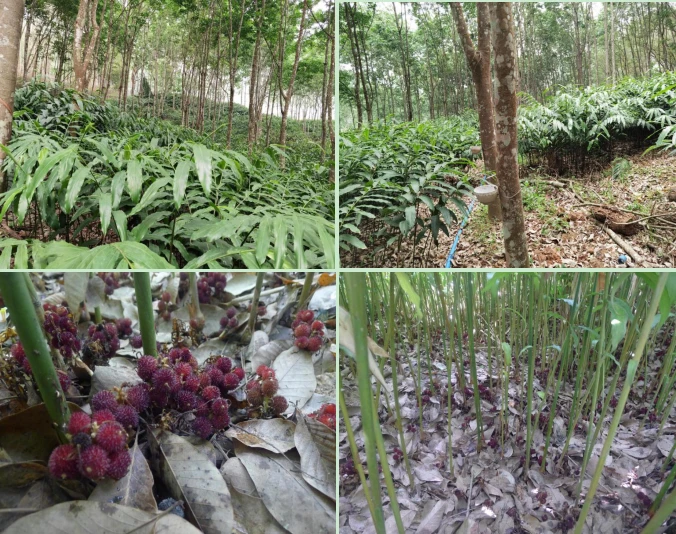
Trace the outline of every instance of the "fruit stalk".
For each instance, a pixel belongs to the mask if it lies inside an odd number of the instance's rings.
[[[152,306],[152,297],[150,281],[150,274],[147,272],[136,272],[133,274],[139,319],[139,324],[142,340],[144,354],[157,358],[158,356],[155,333],[155,327],[154,312]]]
[[[70,416],[65,396],[60,384],[57,373],[51,358],[49,346],[45,337],[25,279],[25,273],[12,272],[0,273],[0,290],[14,323],[25,352],[32,369],[32,373],[48,413],[55,426],[60,439],[65,443],[65,426]]]

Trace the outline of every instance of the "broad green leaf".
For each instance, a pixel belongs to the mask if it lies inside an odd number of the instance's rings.
[[[260,223],[258,231],[255,239],[256,251],[255,256],[258,263],[262,265],[265,261],[270,247],[270,239],[272,219],[268,216],[264,216]]]
[[[133,159],[127,162],[127,187],[131,198],[133,202],[138,202],[140,197],[143,181],[143,174],[141,162],[135,159]]]
[[[174,201],[176,209],[179,209],[184,201],[185,191],[187,186],[189,174],[192,165],[191,162],[185,160],[181,160],[176,167],[174,176],[173,191]]]
[[[171,179],[161,179],[157,180],[150,185],[145,192],[140,202],[134,207],[130,213],[130,216],[132,216],[144,209],[151,204],[162,188],[171,183]]]
[[[63,207],[66,214],[69,214],[77,199],[86,178],[90,175],[90,171],[89,167],[82,167],[75,172],[68,181]]]
[[[287,248],[287,224],[283,216],[276,216],[273,222],[274,256],[273,262],[275,269],[281,269],[284,262]]]
[[[99,199],[99,206],[100,218],[103,236],[106,234],[110,223],[112,212],[112,197],[110,192],[100,194]]]
[[[205,146],[198,143],[192,144],[194,159],[199,180],[206,195],[210,196],[211,192],[212,178],[212,161],[210,152]]]
[[[112,208],[117,209],[121,201],[124,188],[125,184],[126,174],[123,170],[114,175],[111,185],[112,201]]]

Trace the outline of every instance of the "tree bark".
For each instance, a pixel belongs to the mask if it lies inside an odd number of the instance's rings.
[[[495,132],[497,147],[497,161],[496,169],[499,181],[499,194],[502,210],[503,238],[507,263],[510,268],[529,268],[528,245],[525,230],[523,206],[519,178],[517,133],[517,79],[515,75],[516,61],[516,44],[514,35],[511,3],[494,3],[491,12],[491,24],[493,32],[493,46],[495,61],[496,86],[495,91]]]
[[[485,168],[493,173],[497,171],[496,163],[498,155],[496,145],[495,125],[490,62],[491,54],[491,31],[489,7],[485,2],[477,3],[478,27],[478,47],[475,49],[468,30],[460,3],[454,2],[451,6],[459,35],[475,87],[479,117],[480,135]],[[501,220],[501,210],[500,203],[497,199],[489,205],[488,213],[491,220]],[[500,186],[498,176],[489,178],[490,182]]]
[[[75,23],[75,33],[73,51],[73,67],[76,80],[76,89],[79,91],[85,91],[88,84],[87,74],[99,36],[100,26],[97,21],[97,16],[98,0],[80,0],[78,12]]]
[[[252,58],[252,63],[250,79],[249,98],[248,128],[247,141],[249,154],[251,154],[256,137],[257,114],[256,109],[258,86],[260,75],[260,61],[261,49],[262,27],[262,19],[265,8],[265,4],[266,0],[262,0],[262,4],[259,12],[258,0],[256,0],[255,9],[258,12],[256,38]]]
[[[22,25],[24,13],[24,0],[0,0],[0,33],[4,38],[0,40],[0,72],[4,74],[0,78],[0,144],[7,146],[11,138],[14,103],[14,95],[16,83]],[[8,188],[7,178],[3,172],[4,159],[6,155],[4,151],[0,151],[0,191],[4,193]]]

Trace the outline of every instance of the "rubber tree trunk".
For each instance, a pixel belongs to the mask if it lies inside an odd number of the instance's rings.
[[[88,84],[88,69],[91,62],[98,39],[100,28],[96,18],[98,5],[98,0],[80,0],[78,12],[75,23],[75,31],[72,60],[76,81],[76,89],[79,91],[85,91]]]
[[[477,99],[481,142],[485,168],[492,173],[496,172],[497,151],[495,137],[495,127],[491,72],[491,34],[490,11],[487,3],[477,3],[478,31],[478,45],[475,49],[468,29],[460,2],[451,5],[456,25],[474,84]],[[497,199],[488,206],[488,215],[491,220],[498,220],[502,219],[500,201]],[[489,182],[499,186],[498,179],[494,175],[489,177]]]
[[[517,105],[516,46],[511,3],[494,3],[491,12],[496,79],[495,88],[495,130],[497,149],[496,171],[499,183],[499,193],[502,209],[502,217],[503,239],[508,267],[517,268],[529,267],[528,245],[526,237],[522,198],[519,179],[517,129]]]
[[[16,84],[21,32],[24,10],[24,0],[0,0],[0,54],[0,144],[7,146],[11,137],[15,86]],[[0,188],[2,193],[8,190],[7,180],[3,173],[2,166],[6,155],[4,151],[0,151]]]

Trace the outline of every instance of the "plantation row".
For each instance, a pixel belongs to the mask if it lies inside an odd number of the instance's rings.
[[[369,248],[374,254],[405,238],[413,237],[415,243],[436,241],[440,230],[448,235],[448,226],[466,213],[467,209],[461,197],[469,192],[468,179],[464,169],[471,159],[470,146],[480,145],[477,116],[472,112],[459,117],[420,123],[376,123],[369,127],[343,133],[340,140],[340,192],[341,248],[348,250]],[[611,162],[615,143],[624,142],[660,150],[676,149],[676,73],[664,73],[642,80],[628,79],[613,87],[567,88],[550,97],[543,105],[522,93],[518,119],[519,150],[522,163],[544,165],[556,172],[584,172],[588,161],[593,158],[604,158]],[[366,220],[373,220],[374,227],[370,229],[367,243],[359,228]],[[458,215],[446,208],[448,200],[459,209]]]
[[[0,267],[8,268],[13,258],[15,268],[130,268],[206,267],[287,268],[334,267],[333,190],[328,177],[329,169],[299,153],[273,146],[248,157],[213,143],[209,137],[158,119],[145,119],[121,111],[109,102],[103,105],[79,93],[34,82],[17,91],[12,142],[4,149],[8,155],[5,166],[6,193],[0,194],[1,214],[13,232],[13,239],[0,240]]]

